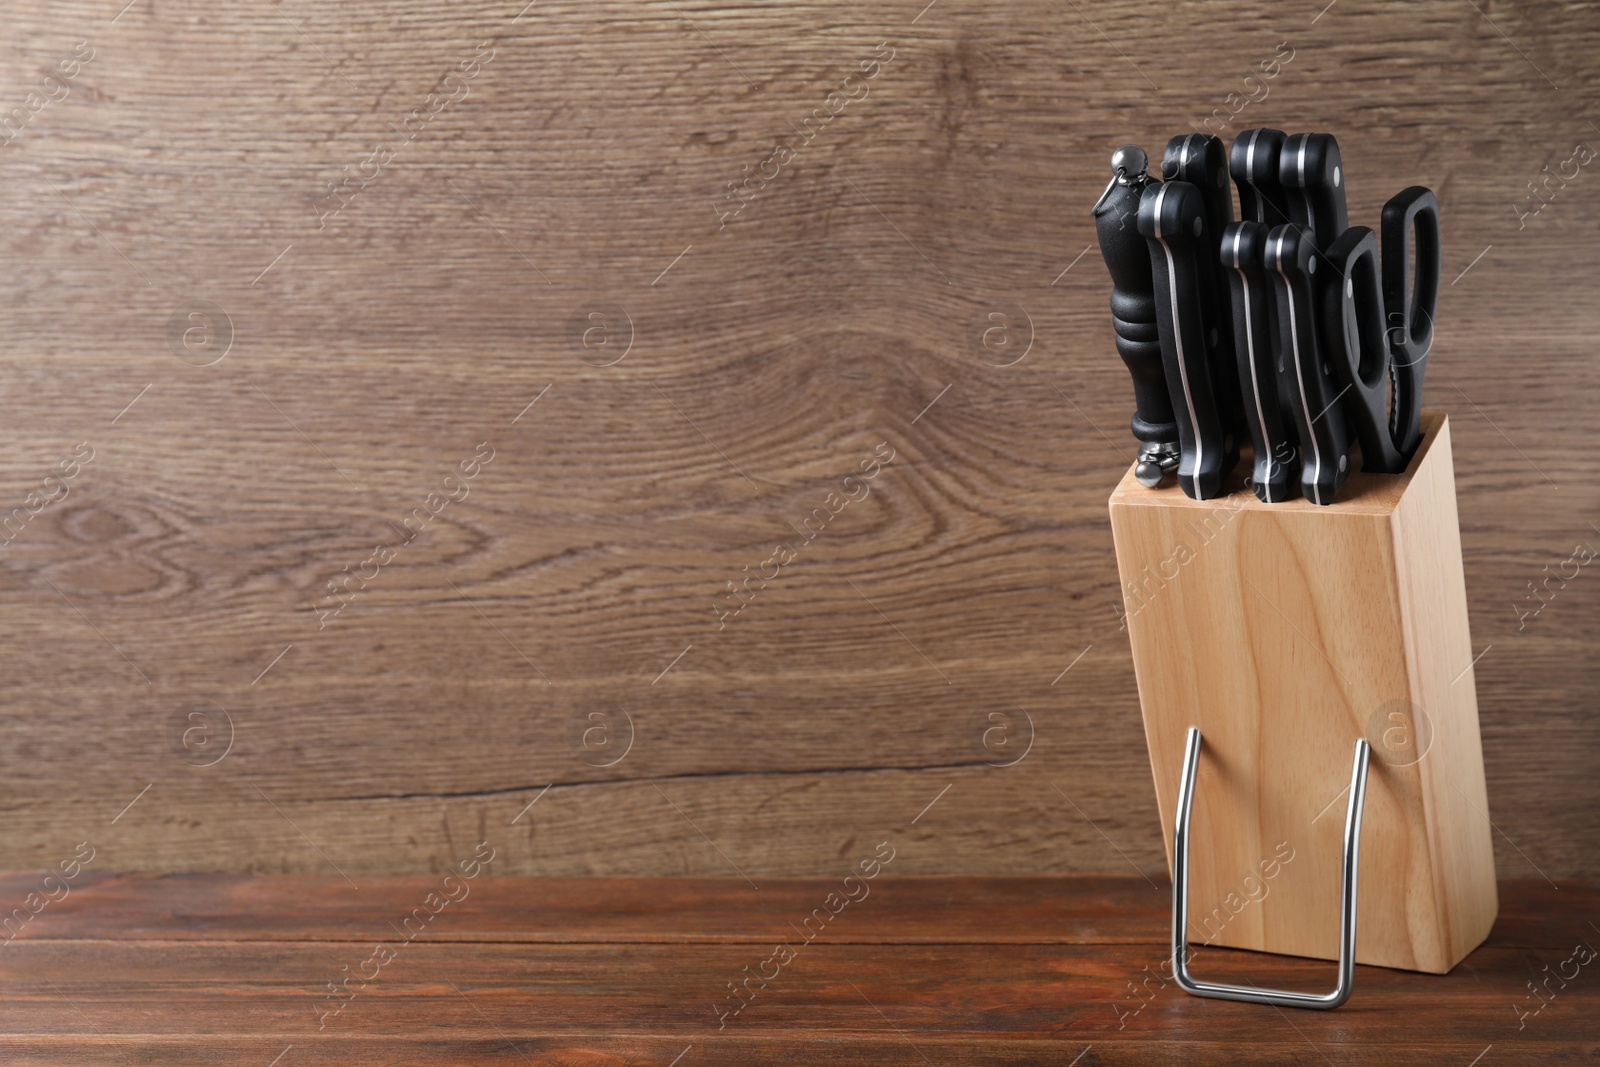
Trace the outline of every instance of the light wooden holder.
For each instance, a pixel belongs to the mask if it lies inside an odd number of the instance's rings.
[[[1174,486],[1151,490],[1137,483],[1131,468],[1110,498],[1110,512],[1145,729],[1169,860],[1187,728],[1197,726],[1205,735],[1191,822],[1190,941],[1323,959],[1337,959],[1342,839],[1352,744],[1364,736],[1373,746],[1360,851],[1356,962],[1443,974],[1486,938],[1498,908],[1476,701],[1448,423],[1444,413],[1427,412],[1418,452],[1404,475],[1351,474],[1334,505],[1320,508],[1303,500],[1267,505],[1239,484],[1223,498],[1196,503]]]

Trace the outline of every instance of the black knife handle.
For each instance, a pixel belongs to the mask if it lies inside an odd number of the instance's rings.
[[[1206,224],[1213,235],[1219,235],[1224,227],[1232,220],[1232,198],[1228,172],[1228,155],[1223,141],[1214,135],[1191,133],[1175,136],[1168,141],[1163,154],[1162,173],[1164,181],[1184,181],[1194,186],[1202,194],[1206,211]]]
[[[1230,153],[1230,174],[1239,194],[1241,219],[1272,225],[1280,225],[1292,221],[1285,192],[1280,181],[1279,158],[1286,134],[1268,127],[1242,131],[1235,140]]]
[[[1206,203],[1201,192],[1188,182],[1174,181],[1148,187],[1142,196],[1138,218],[1139,231],[1147,238],[1155,288],[1156,313],[1167,380],[1182,451],[1176,477],[1187,496],[1200,501],[1218,496],[1227,470],[1223,430],[1216,404],[1202,310],[1208,296],[1200,264],[1216,245],[1205,236]]]
[[[1254,450],[1252,490],[1265,503],[1283,502],[1296,494],[1295,438],[1280,400],[1272,309],[1274,299],[1270,282],[1264,271],[1264,248],[1271,227],[1261,222],[1244,221],[1232,223],[1223,231],[1220,246],[1222,263],[1229,278],[1237,374],[1243,389],[1244,412]]]
[[[1111,307],[1116,347],[1132,378],[1137,408],[1130,423],[1134,437],[1143,442],[1172,442],[1179,439],[1162,360],[1148,244],[1138,230],[1137,217],[1143,184],[1113,184],[1094,213],[1100,249],[1112,281]]]
[[[1230,173],[1239,192],[1241,218],[1274,226],[1291,222],[1287,193],[1280,180],[1280,155],[1287,136],[1281,131],[1267,127],[1240,132],[1230,152]],[[1286,413],[1291,410],[1287,393],[1287,377],[1283,372],[1283,353],[1277,351],[1278,410]],[[1285,415],[1284,429],[1287,439],[1282,459],[1292,463],[1298,438],[1294,422]],[[1278,334],[1275,300],[1271,299],[1269,279],[1267,294],[1270,346],[1275,347]]]
[[[1264,268],[1275,275],[1274,293],[1277,310],[1280,349],[1285,355],[1285,370],[1290,378],[1288,391],[1301,444],[1301,487],[1306,499],[1319,506],[1331,504],[1349,472],[1349,435],[1319,342],[1317,322],[1318,253],[1311,238],[1295,223],[1271,228],[1265,244]],[[1323,277],[1334,273],[1323,267]]]
[[[1223,141],[1212,134],[1193,133],[1171,137],[1164,150],[1162,172],[1165,179],[1185,182],[1197,188],[1204,202],[1204,254],[1197,258],[1197,268],[1202,276],[1201,316],[1217,407],[1224,437],[1224,475],[1237,463],[1239,445],[1247,433],[1236,363],[1228,281],[1218,255],[1218,242],[1225,227],[1233,221],[1232,195],[1228,170],[1228,152]]]
[[[1290,221],[1306,229],[1319,250],[1336,239],[1349,227],[1341,161],[1337,140],[1330,134],[1301,133],[1288,136],[1279,154],[1279,177],[1288,201]]]
[[[1388,416],[1391,361],[1384,325],[1384,299],[1381,291],[1377,235],[1370,228],[1357,226],[1347,230],[1322,253],[1325,263],[1343,278],[1321,287],[1321,316],[1324,344],[1342,395],[1340,405],[1352,421],[1361,444],[1364,472],[1398,474],[1405,470],[1409,456],[1396,447]]]
[[[1441,263],[1441,240],[1438,204],[1432,190],[1415,185],[1399,192],[1385,204],[1381,216],[1383,293],[1394,390],[1391,434],[1398,448],[1408,459],[1420,442],[1421,395],[1438,298]],[[1408,303],[1406,270],[1414,238],[1415,266]]]

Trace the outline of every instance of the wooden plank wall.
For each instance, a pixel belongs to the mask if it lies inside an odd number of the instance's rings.
[[[1445,281],[1427,395],[1453,418],[1468,593],[1498,862],[1503,876],[1600,874],[1594,694],[1600,689],[1600,572],[1577,561],[1600,544],[1595,476],[1600,173],[1574,146],[1600,146],[1600,22],[1592,5],[1378,0],[1297,3],[918,0],[721,5],[694,0],[199,3],[195,0],[12,0],[0,56],[0,318],[0,513],[15,516],[0,550],[0,867],[54,867],[89,841],[93,868],[371,873],[440,870],[488,839],[506,873],[765,875],[842,873],[888,840],[898,873],[1160,872],[1165,868],[1112,554],[1105,500],[1131,458],[1131,391],[1114,353],[1090,215],[1116,144],[1160,145],[1206,121],[1335,131],[1344,149],[1353,221],[1374,225],[1383,199],[1412,182],[1435,188],[1445,217]]]

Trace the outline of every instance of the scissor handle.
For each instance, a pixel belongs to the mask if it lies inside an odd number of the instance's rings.
[[[1348,228],[1323,253],[1336,275],[1322,290],[1321,320],[1324,332],[1324,344],[1335,378],[1342,384],[1343,408],[1353,422],[1362,447],[1363,471],[1396,475],[1404,471],[1410,455],[1399,450],[1391,433],[1388,396],[1392,369],[1391,353],[1384,332],[1384,300],[1381,292],[1377,236],[1370,228],[1360,226]]]
[[[1441,244],[1439,210],[1435,195],[1427,187],[1411,186],[1392,197],[1382,209],[1382,282],[1387,344],[1390,352],[1394,399],[1389,430],[1399,451],[1409,458],[1420,441],[1421,396],[1427,356],[1431,346],[1434,316],[1437,306],[1441,266]],[[1414,252],[1415,262],[1407,299],[1407,265]]]

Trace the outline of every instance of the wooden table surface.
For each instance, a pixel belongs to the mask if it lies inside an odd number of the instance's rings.
[[[1488,941],[1446,977],[1360,967],[1352,1000],[1334,1013],[1295,1011],[1190,998],[1159,977],[1168,927],[1168,886],[1114,877],[771,879],[571,879],[445,875],[345,879],[305,876],[123,875],[82,872],[0,946],[0,1060],[8,1064],[247,1064],[278,1067],[360,1063],[748,1065],[757,1063],[1091,1065],[1104,1064],[1456,1064],[1462,1067],[1591,1062],[1600,1050],[1600,968],[1589,965],[1600,936],[1600,882],[1502,882],[1500,919]],[[1222,980],[1311,988],[1332,986],[1331,964],[1206,948],[1195,951],[1195,972]],[[3,900],[41,891],[37,873],[0,874]],[[729,985],[760,973],[739,999]],[[1549,989],[1536,1000],[1527,982]]]

